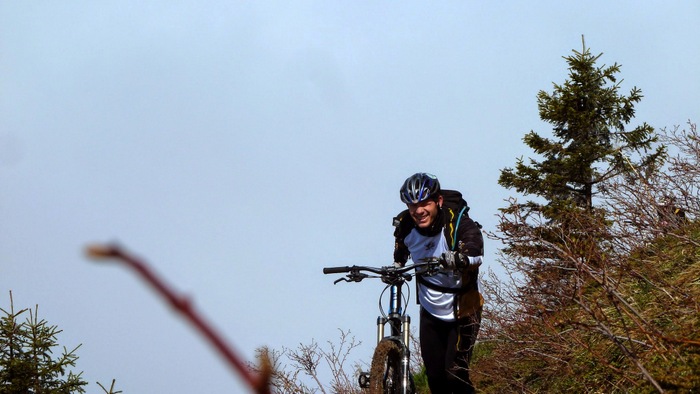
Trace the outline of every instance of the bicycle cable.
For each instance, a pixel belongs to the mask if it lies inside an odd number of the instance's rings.
[[[404,291],[402,291],[401,298],[401,310],[400,315],[403,316],[407,313],[407,310],[409,303],[411,292],[410,286],[407,285],[403,287]],[[387,284],[382,291],[379,298],[379,306],[380,312],[383,318],[389,318],[383,307],[383,303],[382,301],[384,297],[385,292],[392,286]]]

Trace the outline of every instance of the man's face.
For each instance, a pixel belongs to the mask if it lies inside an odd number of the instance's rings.
[[[442,196],[439,196],[437,201],[430,199],[414,204],[407,204],[410,215],[419,228],[429,228],[437,216],[442,203]]]

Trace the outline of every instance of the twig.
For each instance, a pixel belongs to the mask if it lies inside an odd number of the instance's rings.
[[[168,286],[144,263],[125,252],[119,246],[113,245],[94,245],[87,247],[86,252],[88,256],[94,259],[114,259],[119,260],[134,270],[160,293],[176,310],[187,318],[224,358],[234,370],[238,372],[256,394],[270,394],[271,364],[266,354],[261,354],[261,365],[260,372],[256,377],[243,361],[213,328],[200,316],[186,297],[180,296]]]

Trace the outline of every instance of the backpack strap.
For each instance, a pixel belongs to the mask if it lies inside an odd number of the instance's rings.
[[[470,209],[465,205],[461,207],[461,208],[455,219],[455,210],[452,208],[446,206],[444,210],[446,215],[445,221],[445,233],[446,237],[449,242],[449,250],[455,250],[457,243],[458,232],[461,219],[464,214]]]
[[[457,217],[456,223],[454,227],[453,234],[452,242],[451,246],[451,250],[454,250],[457,244],[457,237],[459,226],[463,213],[467,210],[468,206],[464,206],[460,211]]]

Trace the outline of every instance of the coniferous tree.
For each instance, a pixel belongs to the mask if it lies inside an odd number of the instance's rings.
[[[498,234],[491,234],[504,243],[501,262],[513,281],[506,294],[507,310],[498,316],[495,332],[504,344],[500,357],[528,367],[524,372],[504,364],[504,372],[518,375],[519,392],[526,387],[541,388],[543,392],[559,392],[578,383],[575,378],[558,386],[558,377],[562,369],[569,369],[570,375],[580,378],[592,366],[590,362],[578,362],[586,354],[625,380],[632,380],[619,371],[631,367],[654,387],[660,390],[660,384],[643,361],[637,330],[647,330],[646,322],[639,322],[635,308],[621,294],[630,268],[629,249],[618,236],[625,223],[617,221],[616,207],[609,204],[611,186],[619,182],[632,187],[643,188],[651,175],[656,174],[666,158],[664,146],[657,146],[657,135],[647,123],[634,127],[635,106],[644,97],[636,86],[627,95],[621,94],[620,65],[598,66],[601,55],[593,56],[584,41],[582,49],[565,58],[570,72],[564,84],[554,84],[552,93],[541,91],[537,96],[540,119],[552,126],[551,138],[530,131],[523,140],[537,156],[526,161],[518,158],[515,167],[502,170],[498,184],[528,196],[523,204],[513,197],[501,211]],[[584,386],[575,387],[574,391],[586,391]]]
[[[502,251],[511,257],[529,260],[528,265],[536,268],[532,274],[537,277],[542,266],[555,265],[565,268],[558,273],[572,269],[572,261],[562,261],[560,257],[563,246],[575,255],[586,254],[589,260],[595,260],[595,253],[608,253],[600,248],[605,244],[606,212],[594,204],[595,197],[603,190],[606,182],[617,177],[625,177],[632,181],[641,172],[649,174],[657,170],[665,156],[665,147],[656,147],[657,137],[652,127],[645,123],[631,129],[630,125],[635,115],[635,106],[643,97],[641,91],[635,87],[626,95],[622,94],[618,75],[621,67],[616,63],[610,66],[596,64],[602,55],[593,56],[583,40],[583,49],[564,58],[568,65],[569,77],[563,84],[554,84],[552,94],[541,90],[537,96],[540,118],[552,126],[552,138],[545,137],[533,131],[526,134],[523,140],[541,159],[518,159],[514,168],[503,168],[499,180],[500,185],[528,196],[528,201],[519,204],[514,198],[508,207],[502,209],[504,217],[498,227],[505,235],[506,246]],[[562,245],[562,234],[575,240]]]
[[[621,67],[616,63],[611,66],[596,66],[602,54],[593,56],[583,41],[583,50],[565,58],[569,68],[569,79],[562,84],[555,84],[552,94],[540,90],[537,99],[540,118],[553,126],[552,132],[555,139],[546,138],[532,131],[525,135],[523,142],[544,159],[540,161],[531,158],[528,165],[522,158],[518,159],[515,167],[502,170],[499,182],[501,186],[514,189],[520,193],[541,197],[544,201],[529,201],[527,206],[540,211],[549,219],[557,219],[557,209],[563,204],[592,210],[598,186],[612,177],[634,173],[634,167],[654,167],[660,164],[664,154],[663,148],[652,149],[656,139],[653,128],[645,123],[631,129],[627,129],[635,114],[635,106],[642,98],[641,90],[634,87],[627,96],[621,94],[617,75]]]
[[[81,378],[82,373],[75,374],[68,369],[75,367],[77,347],[70,351],[64,347],[63,352],[58,357],[54,357],[52,349],[58,346],[57,336],[61,331],[55,326],[49,325],[45,320],[37,318],[38,308],[34,310],[25,309],[15,312],[12,303],[9,311],[0,308],[4,316],[0,317],[0,394],[62,394],[85,393],[84,387],[88,384]],[[23,321],[19,321],[23,317],[27,318]]]

